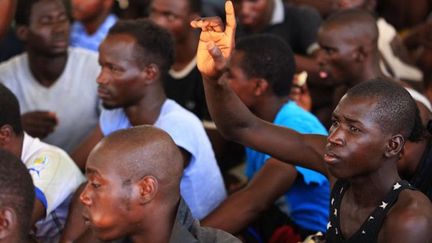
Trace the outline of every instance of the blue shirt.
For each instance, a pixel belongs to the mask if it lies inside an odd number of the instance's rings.
[[[104,39],[108,33],[109,29],[116,23],[117,19],[116,15],[110,14],[105,20],[95,33],[88,35],[83,24],[79,21],[75,21],[72,25],[71,31],[70,44],[71,46],[84,48],[90,50],[97,52],[100,44]]]
[[[298,166],[296,166],[298,176],[289,190],[285,193],[284,198],[288,211],[289,216],[296,224],[304,229],[325,232],[328,219],[329,200],[330,192],[330,186],[326,177],[315,171]],[[290,128],[304,134],[316,134],[327,135],[327,131],[315,116],[299,107],[295,102],[290,101],[284,105],[277,114],[273,124]],[[249,179],[258,171],[271,156],[254,150],[250,148],[246,148],[246,174]]]

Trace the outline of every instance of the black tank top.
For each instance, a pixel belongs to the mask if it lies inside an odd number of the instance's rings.
[[[406,181],[402,180],[394,184],[391,191],[386,195],[381,203],[368,217],[358,230],[348,239],[344,239],[341,234],[340,225],[340,220],[339,216],[340,206],[343,196],[349,185],[348,181],[338,180],[335,184],[331,193],[331,197],[329,221],[327,226],[326,241],[328,243],[365,243],[363,242],[372,243],[377,242],[380,230],[387,213],[397,200],[400,192],[405,189],[409,189],[416,190]]]

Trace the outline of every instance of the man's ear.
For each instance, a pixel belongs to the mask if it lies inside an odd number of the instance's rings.
[[[255,96],[260,96],[266,92],[269,87],[268,81],[262,78],[258,78],[254,80],[255,84],[254,92]]]
[[[400,134],[396,134],[398,135],[395,135],[390,138],[386,147],[385,156],[389,158],[389,157],[398,156],[402,151],[404,147],[405,141],[404,137]]]
[[[145,81],[146,79],[146,84],[150,84],[157,80],[160,76],[160,72],[159,67],[155,64],[148,64],[150,65],[146,65],[142,71],[142,74]]]
[[[156,178],[152,176],[145,176],[137,182],[139,195],[138,196],[140,204],[145,204],[151,201],[156,195],[158,191],[158,182]]]
[[[357,62],[362,62],[366,59],[367,55],[368,55],[367,50],[364,46],[358,46],[355,51],[354,56],[354,57]]]
[[[6,238],[16,230],[17,226],[17,216],[14,211],[10,208],[2,208],[0,211],[0,240],[2,240]]]
[[[0,147],[5,147],[5,145],[9,144],[11,140],[11,138],[13,134],[13,129],[10,125],[6,124],[0,127]]]
[[[20,25],[16,27],[16,34],[19,40],[23,42],[27,42],[29,29],[27,26],[23,25]]]

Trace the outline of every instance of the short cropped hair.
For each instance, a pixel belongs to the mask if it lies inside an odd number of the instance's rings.
[[[35,198],[35,194],[32,179],[26,167],[22,161],[10,153],[0,148],[0,208],[8,207],[13,209],[17,215],[19,234],[23,236],[27,235],[30,231],[31,223],[31,219]]]
[[[346,95],[349,97],[356,97],[376,99],[376,105],[373,111],[371,111],[375,121],[377,121],[384,132],[396,133],[400,133],[407,139],[411,141],[417,141],[423,138],[424,129],[420,117],[418,108],[414,100],[407,90],[395,82],[382,79],[376,79],[360,83],[349,90]]]
[[[136,51],[136,56],[137,60],[141,60],[146,65],[153,63],[157,65],[163,76],[167,75],[169,69],[174,61],[174,48],[173,39],[169,32],[151,21],[147,19],[140,19],[138,20],[119,20],[109,31],[108,35],[119,34],[126,34],[132,36],[136,40],[138,49]]]
[[[341,28],[347,29],[355,39],[361,36],[367,37],[373,43],[377,42],[379,35],[378,26],[377,26],[375,17],[368,11],[360,9],[354,8],[356,9],[347,9],[336,12],[328,17],[322,24],[321,29],[330,26],[337,26]]]
[[[21,119],[19,103],[16,97],[7,87],[0,83],[0,127],[4,125],[8,125],[12,126],[13,130],[18,135],[22,135],[23,131],[21,123]]]
[[[244,56],[241,65],[241,67],[248,77],[263,78],[269,83],[274,93],[278,96],[285,96],[289,94],[292,86],[292,81],[295,71],[295,62],[294,55],[289,45],[280,38],[276,36],[267,34],[259,34],[241,38],[237,41],[235,48],[236,51],[242,51]]]

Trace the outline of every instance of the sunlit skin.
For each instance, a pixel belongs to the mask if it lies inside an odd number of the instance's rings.
[[[219,70],[223,69],[225,65],[225,61],[230,55],[233,49],[234,43],[234,35],[236,27],[236,23],[232,1],[226,1],[225,5],[226,19],[227,23],[224,29],[219,18],[207,19],[198,19],[191,22],[191,26],[195,28],[200,28],[204,31],[201,32],[197,55],[197,65],[201,73],[209,78],[216,79],[220,76]],[[220,51],[223,57],[217,65],[215,63],[213,57],[209,54],[209,50],[215,51]],[[217,44],[217,48],[215,48]]]
[[[131,242],[167,242],[170,237],[180,197],[180,181],[182,173],[181,153],[169,135],[156,127],[143,125],[114,132],[98,143],[89,156],[86,166],[86,176],[88,180],[79,197],[79,201],[82,205],[81,213],[83,218],[97,239],[104,241],[123,239],[127,237]],[[93,239],[87,242],[94,242],[97,240]]]
[[[123,223],[125,222],[122,218],[127,217],[130,213],[128,209],[128,188],[122,186],[122,179],[118,176],[113,168],[105,168],[100,164],[106,161],[100,161],[104,155],[100,155],[95,157],[95,156],[88,162],[88,166],[86,170],[86,174],[88,181],[83,191],[80,196],[80,200],[83,205],[83,217],[94,233],[97,238],[104,240],[116,239],[123,236],[124,232],[128,232],[129,225]],[[106,157],[102,159],[111,159]]]
[[[340,207],[341,233],[345,239],[350,238],[360,227],[372,211],[376,208],[395,183],[400,180],[396,167],[396,163],[403,148],[407,134],[401,134],[409,131],[396,131],[386,130],[389,121],[377,121],[374,112],[377,99],[389,99],[384,96],[369,97],[361,96],[344,97],[334,112],[334,121],[328,139],[324,136],[298,134],[294,131],[264,122],[253,115],[229,87],[225,76],[227,55],[233,46],[233,35],[227,35],[220,22],[208,19],[191,22],[192,26],[202,29],[198,54],[198,66],[203,76],[207,101],[211,115],[220,130],[226,137],[287,162],[316,170],[326,175],[333,186],[339,178],[347,179],[350,186],[345,193]],[[428,199],[421,192],[410,190],[403,190],[395,204],[387,215],[377,238],[377,242],[429,242],[431,238],[429,233],[432,223],[432,209]],[[233,14],[227,2],[227,25],[232,25],[231,18]],[[375,81],[383,83],[388,81]]]
[[[135,82],[144,74],[142,65],[136,60],[134,53],[137,51],[136,46],[136,40],[131,36],[124,34],[116,34],[112,35],[109,35],[102,43],[99,49],[99,63],[101,66],[101,71],[97,79],[98,86],[98,96],[102,101],[105,108],[115,108],[124,107],[134,103],[142,97],[143,87],[142,82]]]
[[[382,165],[383,156],[387,145],[386,141],[388,141],[392,136],[383,132],[379,125],[371,115],[371,110],[373,110],[376,103],[376,99],[351,98],[346,95],[339,103],[333,113],[332,122],[327,139],[328,142],[325,148],[324,160],[327,162],[329,170],[335,178],[352,178],[377,171]]]

